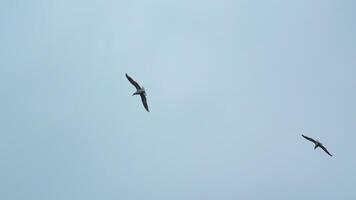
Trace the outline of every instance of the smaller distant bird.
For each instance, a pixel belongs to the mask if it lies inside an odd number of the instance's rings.
[[[319,147],[323,149],[329,156],[332,156],[328,151],[324,145],[320,142],[317,140],[315,140],[302,134],[303,137],[308,140],[314,143],[315,144],[314,149],[314,150]]]
[[[146,92],[144,88],[145,87],[142,87],[135,81],[126,73],[126,77],[132,85],[134,85],[137,91],[135,93],[134,92],[132,96],[136,95],[140,95],[142,102],[144,106],[148,113],[149,111],[149,110],[146,97]]]

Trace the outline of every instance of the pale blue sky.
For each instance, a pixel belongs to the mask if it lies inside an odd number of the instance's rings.
[[[308,199],[319,200],[356,199],[356,121],[356,44],[356,1],[305,0],[295,1],[276,0],[268,1],[246,0],[242,1],[164,0],[96,0],[27,1],[1,0],[0,5],[0,108],[0,199],[5,200],[195,200],[225,200],[248,199],[293,200]],[[126,72],[146,87],[151,113],[145,112],[138,97],[131,97],[134,89],[124,77]],[[313,151],[313,145],[301,137],[302,133],[321,140],[335,156],[331,158],[320,150]]]

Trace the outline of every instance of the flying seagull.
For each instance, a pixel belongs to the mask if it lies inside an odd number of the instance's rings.
[[[137,91],[135,93],[134,92],[132,96],[136,95],[140,95],[142,102],[144,106],[148,113],[149,111],[149,110],[146,97],[146,93],[144,87],[142,87],[134,80],[129,76],[127,75],[129,74],[125,74],[127,79],[128,79],[131,84],[134,85]]]
[[[332,156],[328,151],[326,148],[327,147],[324,147],[322,143],[318,141],[306,136],[302,134],[303,137],[308,140],[314,143],[315,144],[314,149],[314,150],[319,147],[323,149],[329,156]]]

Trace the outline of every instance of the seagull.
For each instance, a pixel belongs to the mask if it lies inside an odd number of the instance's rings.
[[[314,149],[314,150],[319,147],[323,149],[329,156],[332,156],[328,151],[326,148],[327,147],[324,147],[322,143],[318,141],[306,136],[302,134],[302,138],[303,137],[308,140],[314,143],[315,144]]]
[[[148,113],[149,111],[149,110],[146,97],[146,92],[144,88],[145,87],[142,87],[126,73],[126,77],[132,85],[134,85],[137,91],[135,93],[134,92],[132,96],[136,95],[140,95],[142,102],[144,106]]]

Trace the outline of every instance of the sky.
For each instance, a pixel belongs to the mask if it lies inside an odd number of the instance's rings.
[[[283,200],[311,199],[316,200],[355,199],[356,167],[355,147],[356,115],[356,39],[356,2],[352,0],[309,0],[291,1],[223,0],[219,1],[203,0],[71,0],[53,1],[31,0],[27,1],[1,0],[0,5],[0,159],[0,199],[9,200],[143,200],[211,200],[260,199]],[[150,112],[146,112],[137,96],[131,96],[135,89],[125,78],[126,72],[146,88]],[[301,133],[320,140],[334,156],[330,157],[320,149],[314,150],[313,144],[302,138]]]

